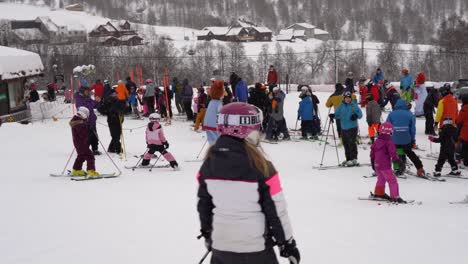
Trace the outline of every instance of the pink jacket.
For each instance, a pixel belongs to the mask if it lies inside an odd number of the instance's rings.
[[[152,145],[162,145],[166,140],[163,130],[161,126],[158,122],[150,122],[147,127],[146,132],[146,140],[147,144]]]
[[[399,159],[398,155],[397,155],[395,146],[390,136],[388,135],[381,134],[375,142],[371,147],[371,151],[370,154],[371,160],[374,160],[375,170],[388,170],[392,168],[391,160],[398,161]]]

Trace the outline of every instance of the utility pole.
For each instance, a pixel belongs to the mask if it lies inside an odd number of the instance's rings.
[[[361,75],[364,75],[365,69],[365,63],[366,65],[364,50],[364,45],[365,39],[363,34],[361,37]]]

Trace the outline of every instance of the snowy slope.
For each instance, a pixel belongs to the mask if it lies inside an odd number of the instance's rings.
[[[68,264],[99,263],[126,264],[131,263],[197,263],[205,251],[203,243],[194,239],[198,235],[199,225],[196,209],[196,173],[201,164],[184,162],[188,159],[194,159],[204,142],[204,135],[192,132],[188,122],[174,121],[173,125],[165,128],[171,151],[182,166],[182,171],[174,172],[169,169],[156,169],[151,173],[145,170],[133,172],[122,168],[125,164],[133,164],[137,161],[131,155],[144,153],[145,148],[144,131],[145,121],[124,120],[128,162],[112,156],[125,173],[120,178],[83,182],[73,182],[67,179],[48,177],[49,172],[60,172],[72,150],[71,134],[67,118],[55,122],[48,120],[27,125],[5,123],[0,129],[1,146],[0,203],[2,214],[0,221],[0,263]],[[302,142],[286,142],[276,145],[264,144],[264,149],[280,172],[295,235],[305,263],[354,263],[367,264],[422,263],[427,264],[464,263],[467,258],[468,212],[466,205],[449,205],[449,201],[461,200],[468,192],[468,181],[450,179],[445,183],[430,182],[414,178],[399,181],[402,198],[421,200],[423,205],[405,205],[391,206],[357,200],[357,196],[366,196],[374,187],[375,179],[365,179],[361,176],[370,173],[370,168],[366,167],[336,170],[318,171],[311,169],[319,164],[323,148],[318,143]],[[294,127],[298,102],[297,93],[291,93],[286,99],[286,116],[289,127]],[[99,117],[98,132],[103,143],[108,145],[110,138],[105,118]],[[417,120],[417,141],[420,146],[429,150],[430,146],[423,133],[424,120]],[[105,156],[98,156],[97,167],[100,172],[113,172],[112,165]],[[324,164],[336,164],[335,149],[327,147]],[[322,106],[329,93],[318,93],[322,103],[320,111],[324,120],[329,110]],[[368,162],[369,152],[359,149],[360,162]],[[426,170],[432,171],[435,162],[424,160]],[[361,133],[366,135],[365,117],[360,121]],[[339,153],[341,160],[345,154],[340,147]],[[288,263],[282,258],[281,264]]]

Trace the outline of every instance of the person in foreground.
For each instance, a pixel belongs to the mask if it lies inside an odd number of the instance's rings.
[[[238,102],[226,105],[219,112],[217,125],[220,136],[214,145],[210,148],[197,176],[199,182],[197,207],[201,223],[201,234],[199,238],[204,237],[207,249],[212,252],[211,264],[233,264],[237,263],[252,264],[275,264],[279,263],[272,247],[278,245],[281,256],[289,259],[291,264],[298,264],[300,260],[300,254],[293,236],[285,200],[282,190],[278,173],[272,163],[266,159],[260,147],[261,110],[252,105]]]

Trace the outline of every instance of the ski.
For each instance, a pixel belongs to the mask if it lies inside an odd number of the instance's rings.
[[[404,173],[410,176],[413,176],[420,179],[426,179],[424,180],[435,181],[444,182],[447,180],[439,177],[435,177],[433,176],[429,173],[427,173],[423,176],[418,176],[416,173],[406,170]]]
[[[371,166],[371,164],[369,163],[361,163],[355,166],[345,166],[341,165],[323,166],[315,166],[311,167],[314,169],[321,170],[333,169],[344,168],[352,168],[366,166]]]
[[[85,177],[87,176],[81,177],[71,176],[71,178],[70,179],[74,181],[78,181],[95,180],[109,178],[115,178],[120,177],[114,173],[110,173],[112,174],[102,174],[97,177]]]
[[[394,202],[390,200],[382,198],[374,197],[358,197],[358,200],[372,201],[383,202],[390,204],[400,205],[404,205],[404,203],[400,203]],[[415,202],[415,200],[406,200],[406,204],[411,204]]]
[[[468,201],[463,200],[463,201],[449,202],[449,204],[468,204]]]
[[[461,175],[457,176],[455,175],[445,174],[447,175],[442,175],[442,177],[446,177],[450,178],[461,179],[468,180],[468,177],[465,177]]]
[[[184,160],[184,162],[202,162],[205,160],[199,159],[196,159],[192,160]]]
[[[158,165],[151,167],[151,165],[147,166],[124,166],[125,169],[131,169],[133,170],[138,169],[142,169],[159,168],[170,168],[170,165],[168,164],[164,165]]]
[[[367,178],[376,178],[377,176],[375,173],[371,175],[365,175],[362,177]],[[403,175],[396,175],[394,176],[400,179],[407,179],[407,176]]]

